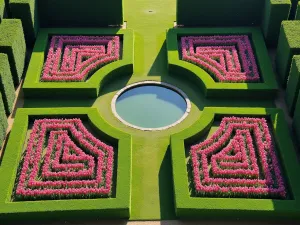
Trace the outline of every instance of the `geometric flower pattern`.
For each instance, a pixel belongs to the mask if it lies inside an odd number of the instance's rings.
[[[53,36],[51,40],[50,46],[44,66],[41,78],[41,81],[85,81],[87,77],[106,64],[119,60],[120,56],[120,40],[119,36]]]
[[[278,159],[276,154],[273,140],[265,118],[231,117],[224,117],[222,120],[218,129],[211,137],[204,141],[191,147],[190,154],[193,171],[193,179],[194,189],[199,196],[245,197],[264,198],[286,198],[287,194]]]
[[[187,36],[181,38],[182,60],[190,62],[197,65],[208,72],[217,82],[260,82],[260,77],[254,54],[251,45],[248,35],[224,35],[222,36],[216,35],[214,36]]]
[[[15,199],[21,200],[75,198],[85,198],[110,196],[112,183],[114,153],[113,148],[95,138],[84,126],[80,119],[37,119],[34,123],[32,131],[28,142],[23,161],[20,165],[21,172],[16,183]]]

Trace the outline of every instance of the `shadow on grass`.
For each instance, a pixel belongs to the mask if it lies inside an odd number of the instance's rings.
[[[160,208],[160,212],[161,220],[172,219],[176,218],[175,211],[174,203],[173,180],[171,161],[171,152],[169,146],[165,154],[159,171],[159,194]]]
[[[165,40],[158,54],[151,67],[149,73],[148,71],[148,76],[160,76],[162,77],[168,75],[168,68],[167,51],[166,40]]]

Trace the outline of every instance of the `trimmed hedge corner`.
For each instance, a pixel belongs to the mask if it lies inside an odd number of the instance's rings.
[[[277,71],[281,85],[285,87],[287,83],[289,71],[291,66],[292,58],[295,55],[299,55],[300,53],[300,21],[283,21],[282,24],[277,48],[276,57],[276,65]]]
[[[2,95],[0,91],[0,150],[6,135],[6,131],[8,126],[7,117],[6,117],[4,105],[2,99]]]
[[[0,53],[0,91],[2,95],[3,101],[5,108],[6,114],[8,115],[12,112],[13,108],[13,104],[15,99],[15,92],[12,77],[9,64],[7,55],[5,54]]]
[[[5,12],[5,1],[4,0],[0,0],[0,24],[2,20],[3,20]]]
[[[24,95],[26,97],[37,97],[50,98],[61,97],[81,98],[98,97],[99,91],[108,80],[114,77],[131,74],[133,73],[134,35],[132,30],[126,29],[108,29],[68,28],[65,29],[61,28],[40,29],[36,43],[32,54],[23,87]],[[64,82],[57,82],[40,81],[42,74],[42,72],[49,42],[49,38],[52,34],[61,35],[91,35],[106,36],[117,35],[124,42],[121,44],[122,50],[120,59],[104,66],[94,72],[88,80],[81,82],[68,81]]]
[[[14,123],[5,151],[0,169],[1,184],[0,195],[0,217],[1,221],[21,220],[20,221],[37,219],[50,220],[76,220],[84,218],[96,219],[103,218],[129,218],[130,214],[131,178],[131,153],[132,149],[131,140],[131,136],[118,130],[107,123],[99,114],[96,108],[79,108],[50,108],[18,109],[16,115]],[[76,145],[70,148],[81,155],[78,156],[72,155],[75,157],[85,156],[85,159],[92,157],[87,153],[83,152],[75,146],[86,147],[95,151],[106,142],[113,146],[110,150],[114,149],[115,163],[114,175],[110,174],[115,177],[112,182],[113,187],[112,196],[103,196],[91,198],[90,193],[86,193],[79,199],[74,196],[70,199],[56,200],[50,200],[46,198],[40,199],[15,199],[16,191],[14,187],[17,181],[16,177],[21,175],[18,173],[20,162],[23,158],[22,154],[26,143],[29,126],[34,122],[34,126],[39,125],[39,121],[43,121],[45,126],[48,131],[53,131],[51,135],[60,132],[70,132],[78,142],[70,142]],[[58,122],[46,124],[48,120],[40,120],[45,118],[48,119],[73,119],[82,121],[78,126],[68,122],[61,126],[61,131],[55,130],[60,126]],[[77,186],[67,189],[70,191],[82,191],[81,183],[76,183]],[[96,178],[85,175],[82,179],[99,182]],[[27,190],[38,190],[36,186],[29,186]],[[36,129],[31,131],[41,134],[42,130]],[[26,197],[29,191],[21,192]],[[103,159],[103,151],[101,155],[97,160]],[[61,182],[56,185],[66,186]],[[44,182],[43,185],[49,185],[49,182]],[[43,177],[51,182],[51,178]],[[42,187],[41,192],[47,194]],[[94,189],[89,187],[92,194]],[[40,180],[35,180],[31,182],[40,182]],[[105,150],[106,146],[99,149]],[[61,186],[56,187],[63,190]],[[86,133],[83,136],[81,132]],[[56,190],[47,188],[47,190]],[[97,140],[98,137],[101,141]]]
[[[207,97],[217,97],[248,98],[267,98],[271,99],[276,96],[278,89],[277,83],[275,77],[263,38],[259,28],[245,28],[179,28],[169,29],[167,35],[168,63],[168,67],[171,74],[173,74],[187,77],[197,83]],[[247,82],[239,83],[219,82],[215,81],[211,75],[199,66],[183,60],[181,61],[180,38],[184,36],[227,35],[242,35],[244,34],[249,36],[255,59],[261,79],[259,82]]]
[[[271,217],[275,219],[299,219],[300,215],[300,181],[298,177],[300,169],[295,150],[292,142],[290,138],[288,127],[285,121],[283,112],[277,109],[259,108],[223,108],[207,107],[202,113],[198,121],[192,126],[178,133],[171,136],[171,152],[173,173],[176,215],[180,218],[186,218],[190,219],[194,218],[209,219],[213,218],[232,219],[265,220]],[[271,196],[258,198],[254,195],[249,195],[248,198],[234,197],[222,197],[222,195],[213,196],[207,195],[200,197],[193,194],[189,184],[189,170],[186,152],[189,146],[193,145],[191,151],[195,149],[200,148],[199,141],[214,140],[205,138],[211,134],[215,134],[217,124],[215,123],[224,117],[231,117],[231,119],[254,117],[256,121],[264,119],[268,122],[268,130],[272,132],[271,141],[274,137],[276,156],[281,161],[277,165],[273,156],[272,163],[275,163],[281,171],[284,178],[284,185],[287,191],[288,195],[284,200],[275,198]],[[233,187],[238,184],[227,185],[231,182],[230,177],[224,175],[224,179],[229,182],[223,183],[218,178],[215,182],[216,186],[223,184],[228,187],[230,191],[234,193]],[[228,126],[234,133],[233,126],[241,127],[243,125],[249,129],[256,129],[255,136],[263,138],[254,126],[244,123]],[[245,191],[252,191],[256,188],[255,184],[249,183],[254,188],[244,189],[235,189],[236,192],[246,193]],[[207,180],[200,184],[200,188],[205,185],[209,185],[207,191],[212,191],[213,187]],[[206,173],[198,179],[208,179]],[[209,142],[202,142],[204,147]],[[238,129],[244,133],[248,130]],[[273,180],[273,185],[279,185]],[[223,147],[216,144],[214,147]],[[228,150],[232,149],[226,144]],[[204,164],[208,161],[200,161]],[[235,179],[240,177],[231,177]],[[202,154],[210,154],[208,152]],[[217,157],[219,155],[213,154]],[[192,168],[198,168],[197,166]],[[236,181],[237,183],[242,181]]]
[[[289,74],[288,82],[287,83],[286,96],[286,101],[289,112],[292,115],[294,115],[295,106],[299,92],[300,86],[300,55],[295,55],[292,60],[292,65]]]
[[[105,4],[101,1],[97,0],[63,0],[65,1],[57,0],[10,0],[10,9],[12,17],[15,18],[21,19],[24,27],[27,45],[31,46],[33,45],[37,34],[40,27],[48,28],[51,27],[106,27],[109,25],[121,25],[123,22],[123,11],[122,0],[114,0],[110,1],[110,4]],[[69,9],[70,5],[73,5],[72,10]]]
[[[4,19],[0,25],[0,53],[4,53],[8,55],[9,62],[14,83],[15,87],[19,84],[23,73],[25,61],[26,47],[23,31],[21,20],[15,19]]]
[[[288,19],[289,11],[292,3],[288,0],[229,0],[225,1],[221,0],[213,1],[178,0],[177,1],[177,22],[179,25],[192,26],[261,26],[266,39],[267,43],[271,45],[277,43],[278,33],[279,33],[281,21]]]
[[[36,0],[10,0],[9,3],[10,11],[12,18],[16,18],[21,20],[22,22],[23,27],[27,46],[33,46],[38,31],[39,25],[38,17],[37,6]]]

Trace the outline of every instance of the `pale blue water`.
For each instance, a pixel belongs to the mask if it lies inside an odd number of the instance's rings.
[[[184,114],[186,110],[187,106],[186,102],[182,96],[177,92],[162,86],[152,85],[142,86],[136,87],[125,92],[117,99],[116,104],[116,110],[119,116],[130,124],[145,128],[158,128],[166,126],[172,124],[181,118]]]

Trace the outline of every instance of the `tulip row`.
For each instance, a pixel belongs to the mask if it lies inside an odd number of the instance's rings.
[[[219,129],[208,139],[191,147],[190,154],[193,173],[193,181],[195,190],[198,195],[207,195],[218,196],[218,195],[250,197],[252,196],[259,197],[286,198],[287,194],[278,159],[275,150],[274,143],[266,119],[262,118],[232,117],[224,117],[221,122]]]
[[[114,157],[113,147],[109,146],[95,138],[85,127],[80,119],[41,119],[35,120],[27,146],[23,161],[20,165],[21,171],[16,184],[15,199],[54,199],[78,197],[84,198],[91,196],[99,197],[104,196],[109,196],[111,192]]]
[[[248,35],[225,35],[223,36],[192,36],[182,37],[181,39],[182,59],[197,65],[205,70],[212,75],[215,80],[219,82],[260,82],[260,77],[254,54],[251,45]]]
[[[50,46],[45,64],[42,72],[41,81],[85,81],[91,73],[95,72],[96,70],[109,63],[119,60],[120,56],[120,40],[119,36],[53,36],[51,40]]]

